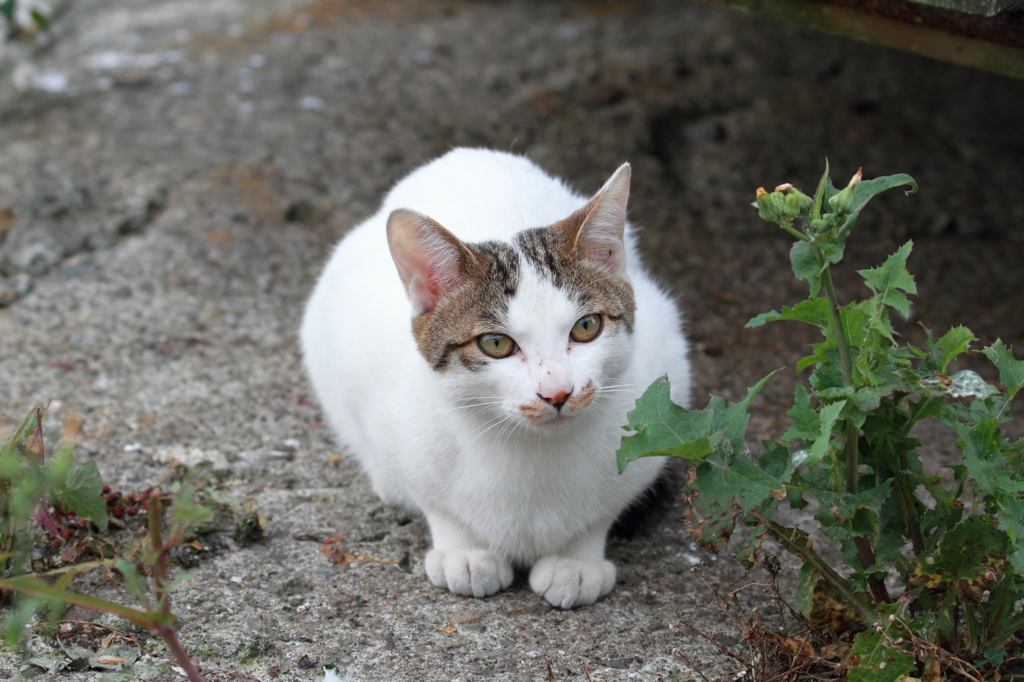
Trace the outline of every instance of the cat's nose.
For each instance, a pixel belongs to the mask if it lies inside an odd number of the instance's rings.
[[[550,396],[546,396],[540,393],[537,394],[543,401],[553,406],[556,410],[560,411],[562,407],[572,394],[572,388],[569,391],[559,390]]]

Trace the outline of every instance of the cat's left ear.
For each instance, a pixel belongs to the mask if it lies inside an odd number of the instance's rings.
[[[580,257],[604,267],[614,275],[625,275],[626,255],[624,236],[631,170],[629,163],[623,163],[586,205],[558,224],[556,228],[564,232],[575,253]]]

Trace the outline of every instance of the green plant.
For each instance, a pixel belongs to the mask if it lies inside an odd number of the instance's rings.
[[[24,625],[43,604],[48,604],[51,617],[60,604],[76,604],[120,616],[161,636],[191,682],[204,680],[178,639],[175,618],[171,611],[170,593],[177,583],[188,578],[188,574],[169,575],[169,555],[213,514],[208,508],[195,504],[191,489],[180,490],[170,510],[170,528],[164,536],[164,496],[154,490],[146,502],[148,532],[141,540],[138,565],[121,557],[76,563],[38,573],[31,573],[30,552],[43,534],[36,529],[37,523],[58,547],[61,541],[48,506],[72,510],[103,530],[108,525],[107,502],[103,497],[103,485],[94,462],[83,465],[74,462],[74,427],[65,429],[54,459],[45,461],[42,426],[45,408],[34,408],[0,452],[0,539],[4,569],[0,589],[23,596],[8,620],[5,639],[17,642]],[[99,567],[120,571],[126,587],[140,602],[141,609],[71,591],[70,586],[76,576]]]
[[[45,531],[59,544],[59,530],[46,505],[39,502],[46,500],[91,521],[102,531],[108,526],[107,503],[102,497],[103,484],[95,463],[77,464],[74,458],[74,439],[80,427],[78,420],[70,419],[66,422],[54,458],[46,461],[42,425],[45,408],[35,407],[25,418],[6,445],[0,451],[0,569],[0,578],[28,572],[29,549],[39,536],[38,528]]]
[[[902,174],[863,181],[860,170],[842,191],[832,185],[827,168],[812,199],[789,184],[756,194],[760,216],[797,237],[790,259],[796,277],[809,283],[809,299],[753,318],[748,328],[779,320],[799,321],[818,328],[824,338],[797,365],[798,372],[809,368],[809,389],[797,385],[790,426],[778,443],[764,441],[765,452],[757,458],[744,445],[749,405],[771,375],[749,390],[745,399],[735,404],[714,396],[704,410],[686,411],[670,402],[666,378],[654,383],[637,402],[618,454],[620,470],[639,456],[679,456],[690,461],[684,522],[702,545],[717,553],[728,543],[735,525],[741,521],[754,530],[734,547],[739,557],[752,563],[765,539],[772,538],[803,560],[797,601],[805,615],[835,596],[857,611],[866,628],[854,638],[852,681],[880,674],[888,681],[922,667],[926,674],[940,666],[998,668],[1012,635],[1024,626],[1024,615],[1014,608],[1024,596],[1024,439],[1013,443],[1002,437],[1000,425],[1010,419],[1010,400],[1024,385],[1024,366],[1000,340],[981,352],[998,368],[1003,394],[969,369],[950,374],[951,364],[977,340],[967,328],[957,326],[936,340],[927,329],[924,349],[897,343],[889,310],[907,315],[916,286],[905,265],[913,244],[906,243],[877,268],[859,271],[873,296],[841,306],[832,283],[831,267],[842,260],[847,239],[863,207],[880,192],[903,185],[916,192],[914,179]],[[963,457],[950,468],[951,484],[923,472],[912,428],[926,418],[947,426]],[[815,500],[822,531],[840,545],[844,566],[838,570],[819,556],[806,532],[774,519],[782,503],[801,509]],[[886,584],[896,584],[901,594],[895,600]]]
[[[50,9],[44,5],[34,0],[22,0],[21,3],[24,9],[19,11],[18,0],[0,0],[0,15],[7,21],[8,31],[12,36],[22,32],[34,32],[48,28],[50,20]]]

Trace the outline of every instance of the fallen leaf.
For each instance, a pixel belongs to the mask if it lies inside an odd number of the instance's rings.
[[[357,561],[367,561],[383,563],[389,565],[398,565],[395,561],[378,558],[370,555],[358,554],[343,550],[338,544],[325,544],[320,547],[321,553],[325,554],[334,566],[344,566]]]
[[[820,652],[820,656],[826,660],[840,662],[846,659],[849,654],[851,647],[849,643],[840,642],[835,644],[825,645]]]
[[[809,643],[805,637],[798,638],[783,636],[776,633],[766,633],[778,642],[786,652],[792,656],[798,663],[802,659],[815,657],[816,654],[813,646]]]
[[[233,234],[225,231],[209,230],[206,234],[206,238],[211,242],[215,244],[231,244],[236,242],[236,239]]]
[[[441,628],[442,631],[446,633],[450,634],[454,633],[458,631],[458,627],[451,625],[446,625]]]

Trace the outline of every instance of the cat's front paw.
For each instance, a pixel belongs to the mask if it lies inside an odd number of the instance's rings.
[[[425,567],[428,578],[435,586],[444,587],[454,593],[468,596],[485,597],[510,586],[513,579],[513,571],[509,561],[486,550],[478,549],[463,549],[451,550],[433,549],[425,557]]]
[[[591,604],[610,592],[614,586],[616,578],[616,568],[611,562],[603,559],[589,561],[555,556],[548,556],[540,559],[533,567],[530,574],[530,585],[532,590],[543,597],[555,607],[566,609]]]

